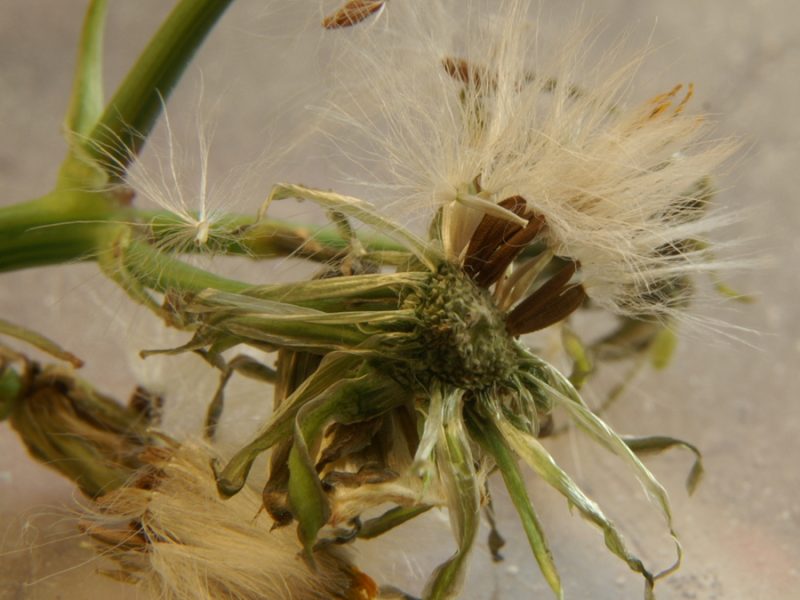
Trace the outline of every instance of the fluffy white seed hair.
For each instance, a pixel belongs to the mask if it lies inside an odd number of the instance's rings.
[[[529,208],[546,221],[545,240],[556,255],[579,261],[583,285],[594,302],[620,314],[664,314],[684,299],[659,295],[664,283],[683,275],[718,268],[702,244],[686,244],[685,240],[705,240],[708,233],[732,220],[705,209],[695,195],[698,185],[736,149],[731,141],[708,141],[708,121],[685,111],[692,87],[667,85],[645,102],[629,102],[632,79],[641,66],[644,53],[621,63],[622,45],[600,53],[593,46],[593,33],[579,27],[559,32],[558,43],[545,46],[530,15],[531,1],[501,0],[490,9],[476,2],[432,2],[405,0],[389,3],[375,22],[335,32],[347,47],[334,63],[340,67],[341,94],[325,112],[337,125],[337,141],[360,171],[356,177],[372,182],[362,195],[384,197],[400,218],[429,219],[435,210],[442,210],[444,250],[458,260],[488,205],[513,196],[523,196]],[[478,176],[482,192],[476,195],[474,183]]]
[[[128,485],[99,499],[96,510],[85,519],[85,530],[101,543],[102,551],[121,563],[121,574],[145,587],[148,597],[170,600],[216,600],[222,598],[241,600],[368,600],[376,596],[377,590],[371,579],[356,569],[339,549],[324,549],[315,553],[316,571],[312,571],[300,556],[301,549],[294,526],[271,530],[271,521],[263,511],[259,494],[248,487],[229,499],[220,499],[210,465],[212,455],[204,446],[185,444],[176,450],[153,450],[151,460],[154,468],[141,474]]]

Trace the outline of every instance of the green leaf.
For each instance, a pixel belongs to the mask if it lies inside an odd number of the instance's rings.
[[[436,448],[436,458],[438,471],[444,485],[452,528],[456,536],[457,550],[451,558],[437,567],[426,586],[423,596],[426,600],[448,600],[457,598],[461,589],[469,555],[479,528],[480,516],[480,492],[471,449],[460,412],[461,394],[445,394],[445,420],[440,430],[440,438]]]
[[[645,567],[640,559],[628,551],[621,535],[614,524],[606,517],[598,505],[585,494],[566,472],[561,469],[550,454],[537,439],[525,432],[519,430],[505,419],[495,417],[495,424],[509,445],[539,476],[560,493],[587,519],[596,525],[603,531],[606,546],[616,555],[625,561],[632,570],[641,574],[645,579],[648,590],[653,588],[654,577]]]
[[[494,423],[481,418],[473,411],[469,411],[466,421],[472,436],[494,460],[502,476],[512,501],[518,513],[530,545],[541,571],[557,598],[562,599],[563,595],[560,578],[540,522],[531,502],[522,476],[516,462],[516,458]]]
[[[65,122],[65,128],[68,135],[73,132],[84,135],[95,125],[103,110],[102,66],[102,48],[107,4],[107,0],[91,0],[85,16],[77,60],[70,103]]]

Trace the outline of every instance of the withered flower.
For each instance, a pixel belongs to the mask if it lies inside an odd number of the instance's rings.
[[[532,64],[534,29],[527,24],[528,1],[503,2],[495,17],[466,30],[467,47],[450,43],[444,9],[409,1],[399,4],[412,24],[395,36],[352,28],[361,61],[345,65],[361,79],[328,114],[368,139],[364,169],[385,159],[375,175],[397,177],[372,191],[396,190],[396,203],[384,207],[350,196],[289,184],[275,185],[260,214],[274,201],[290,198],[312,201],[327,210],[346,233],[354,220],[391,238],[405,250],[367,252],[354,237],[334,276],[290,284],[257,286],[234,293],[210,289],[181,297],[174,310],[197,329],[192,340],[176,351],[198,351],[211,358],[242,343],[279,351],[275,412],[257,435],[217,471],[217,487],[225,497],[239,494],[257,457],[272,448],[271,472],[261,500],[279,526],[295,521],[308,563],[315,564],[321,548],[379,534],[438,504],[448,507],[458,550],[431,575],[423,595],[432,600],[457,596],[488,493],[486,475],[496,468],[502,475],[542,573],[558,598],[563,594],[559,575],[517,464],[519,457],[603,533],[606,547],[644,578],[648,598],[656,579],[674,570],[680,561],[680,544],[676,563],[656,574],[628,549],[617,528],[556,462],[539,440],[557,407],[601,446],[625,460],[661,513],[674,539],[667,493],[634,453],[677,444],[623,439],[583,402],[572,381],[529,348],[521,336],[559,324],[587,302],[627,319],[672,317],[682,309],[691,286],[682,285],[693,273],[718,268],[707,252],[705,234],[728,220],[705,209],[701,182],[731,152],[731,144],[702,142],[705,123],[685,110],[693,91],[678,87],[628,109],[624,95],[637,60],[612,73],[597,65],[596,85],[579,88],[572,82],[574,65],[585,55],[575,43],[551,62]],[[392,212],[429,217],[427,239],[387,215]],[[365,521],[365,515],[388,502],[396,505],[381,516]]]

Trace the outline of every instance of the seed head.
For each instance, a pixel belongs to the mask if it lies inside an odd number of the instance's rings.
[[[503,215],[509,224],[525,225],[524,213],[536,215],[538,231],[518,244],[544,243],[554,254],[580,265],[577,278],[592,301],[621,315],[662,315],[682,306],[675,298],[653,293],[668,278],[715,269],[720,264],[686,240],[706,240],[710,232],[730,221],[729,217],[695,210],[697,184],[718,168],[736,144],[708,139],[708,120],[688,113],[694,86],[675,85],[643,102],[630,97],[631,81],[644,60],[640,57],[614,68],[614,57],[596,53],[583,31],[565,32],[563,45],[551,52],[537,46],[537,26],[529,21],[530,1],[503,1],[489,17],[455,24],[442,3],[435,8],[412,1],[388,7],[391,30],[362,29],[354,37],[346,68],[359,78],[347,81],[344,99],[330,110],[332,116],[360,135],[353,157],[382,182],[368,191],[371,197],[383,195],[394,208],[408,215],[410,205],[422,216],[438,213],[442,250],[455,261],[462,260],[484,214]],[[520,206],[503,205],[508,199],[519,199]]]

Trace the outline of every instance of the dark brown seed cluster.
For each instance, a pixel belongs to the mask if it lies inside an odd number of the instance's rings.
[[[492,215],[485,215],[474,232],[468,246],[463,268],[480,288],[487,289],[498,281],[526,247],[534,242],[546,227],[545,219],[528,208],[526,200],[519,195],[503,199],[498,205],[529,221],[524,227]],[[556,269],[547,281],[512,309],[506,319],[506,327],[509,334],[514,337],[542,329],[562,320],[577,309],[587,299],[583,286],[569,283],[579,266],[576,262],[568,261]]]

